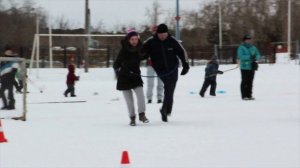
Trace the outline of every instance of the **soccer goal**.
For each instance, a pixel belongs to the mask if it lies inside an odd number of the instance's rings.
[[[67,38],[75,37],[90,38],[109,37],[113,38],[116,37],[120,38],[125,36],[125,34],[55,34],[49,33],[51,34],[35,34],[34,37],[32,51],[31,55],[31,59],[29,68],[31,69],[33,66],[34,59],[36,63],[36,65],[35,66],[38,72],[39,66],[39,64],[41,56],[40,55],[41,37],[44,37],[49,38],[48,48],[49,50],[49,67],[52,68],[53,68],[53,45],[54,47],[52,37],[69,37]]]
[[[1,109],[0,112],[0,118],[3,119],[10,119],[26,121],[27,105],[27,74],[26,63],[26,59],[22,58],[14,57],[0,57],[0,69],[1,75],[6,70],[5,67],[9,64],[3,64],[4,62],[7,63],[16,63],[16,67],[18,70],[16,76],[16,82],[19,82],[18,83],[18,87],[22,86],[22,92],[16,92],[16,89],[15,84],[13,90],[14,94],[15,104],[15,109]],[[6,96],[8,104],[9,103],[8,94],[9,94],[7,90],[6,89],[4,93]],[[5,106],[3,105],[2,96],[0,102],[1,106],[0,107],[1,107]],[[5,82],[4,80],[0,83]],[[1,77],[0,80],[2,80]],[[16,84],[17,84],[17,83],[13,83]]]

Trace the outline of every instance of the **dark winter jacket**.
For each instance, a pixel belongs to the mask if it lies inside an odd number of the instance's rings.
[[[147,53],[147,57],[150,57],[152,61],[152,65],[158,75],[164,74],[169,72],[173,70],[178,67],[179,64],[178,57],[181,61],[183,66],[188,66],[187,59],[187,55],[184,49],[180,43],[173,37],[170,34],[165,41],[161,41],[156,34],[145,41],[142,51],[146,53]]]
[[[140,62],[142,57],[141,50],[142,43],[139,40],[139,43],[137,47],[132,47],[127,40],[122,40],[121,43],[122,47],[114,63],[113,67],[117,75],[117,90],[128,90],[133,89],[140,86],[143,86],[143,82],[140,76],[141,72],[140,69]]]
[[[71,65],[68,65],[68,72],[69,70],[67,77],[67,83],[66,81],[67,85],[75,85],[75,81],[78,81],[79,79],[79,77],[75,75],[75,66],[73,64],[69,64]]]
[[[218,62],[214,60],[210,61],[209,61],[206,66],[205,71],[205,79],[213,80],[217,80],[216,79],[217,74],[220,74],[224,72],[218,70],[219,66]]]
[[[6,85],[4,86],[10,85],[14,85],[12,84],[16,81],[15,80],[16,73],[18,69],[18,63],[12,61],[9,61],[5,62],[1,62],[0,67],[0,71],[1,85]]]

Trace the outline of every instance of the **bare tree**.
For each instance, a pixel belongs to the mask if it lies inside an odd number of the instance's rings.
[[[146,16],[149,18],[150,22],[149,24],[152,25],[157,25],[159,20],[159,16],[162,14],[160,2],[159,4],[158,0],[157,0],[153,2],[151,8],[146,8]]]

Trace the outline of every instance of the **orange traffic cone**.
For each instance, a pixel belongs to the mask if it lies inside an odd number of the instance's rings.
[[[4,135],[3,128],[2,130],[1,119],[0,121],[0,143],[7,142],[7,140]]]
[[[121,166],[129,166],[130,162],[129,158],[128,151],[123,151],[122,154],[121,162]]]

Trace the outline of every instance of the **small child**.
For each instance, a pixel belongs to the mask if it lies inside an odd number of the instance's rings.
[[[67,81],[66,81],[68,89],[67,87],[67,89],[64,93],[64,96],[67,97],[68,97],[68,93],[71,93],[71,97],[76,97],[75,93],[75,89],[74,84],[75,86],[75,81],[78,81],[79,80],[79,76],[76,76],[75,73],[75,66],[74,64],[70,64],[69,66],[68,64],[68,72],[69,70],[67,77]]]
[[[218,70],[219,66],[219,65],[216,59],[211,59],[207,64],[205,70],[205,79],[202,87],[199,94],[202,97],[204,97],[206,91],[209,86],[210,86],[210,95],[212,96],[216,96],[216,92],[215,94],[217,84],[216,79],[217,74],[223,74],[223,72]]]

